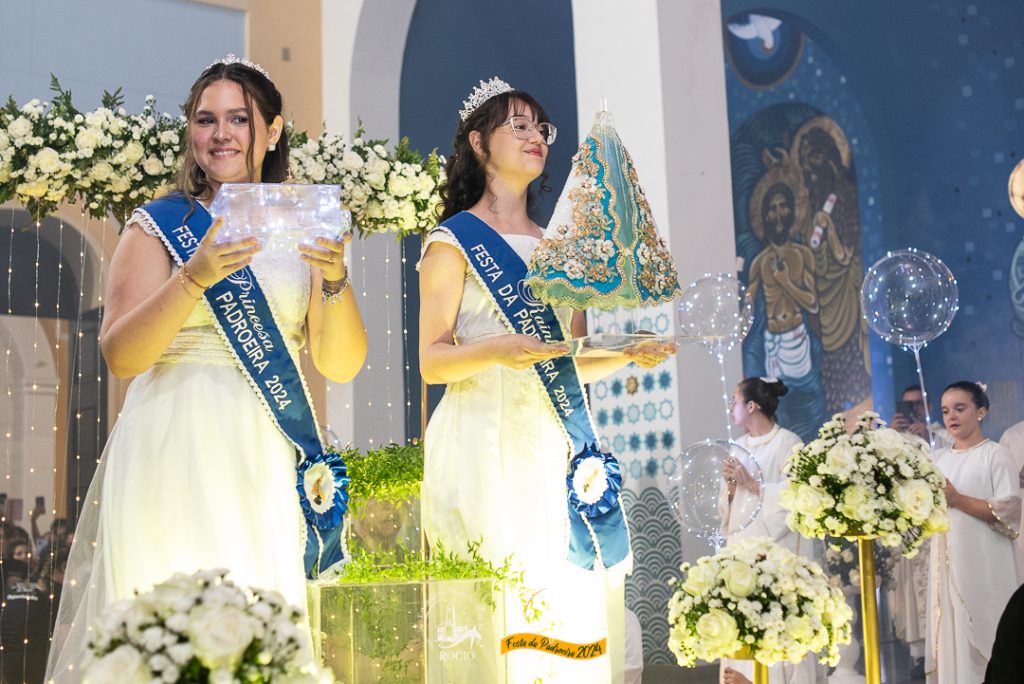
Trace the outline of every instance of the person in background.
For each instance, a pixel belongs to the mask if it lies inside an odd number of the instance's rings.
[[[1024,420],[1006,429],[1001,437],[1000,444],[1008,450],[1018,470],[1018,476],[1022,497],[1024,497]],[[1024,580],[1024,516],[1022,516],[1022,522],[1016,542],[1017,559],[1019,576]]]
[[[927,417],[925,407],[924,396],[920,385],[915,384],[904,389],[898,402],[890,424],[892,428],[900,432],[909,433],[928,442],[929,438],[928,426],[925,421]],[[941,448],[949,446],[954,442],[948,431],[939,423],[933,420],[931,426],[935,441],[934,448]],[[927,409],[932,410],[931,401]]]
[[[6,588],[3,605],[0,609],[0,645],[3,649],[0,664],[4,684],[40,684],[44,681],[50,629],[52,625],[52,603],[49,590],[45,590],[29,581],[29,565],[22,561],[9,559],[4,562]]]
[[[763,481],[762,506],[753,521],[741,529],[735,520],[730,519],[731,507],[736,491],[741,488],[757,494],[762,487],[738,459],[730,459],[722,470],[727,484],[720,504],[728,544],[749,537],[768,537],[789,550],[813,559],[818,549],[815,540],[804,539],[786,524],[786,510],[780,506],[780,491],[785,482],[783,467],[794,449],[803,445],[798,435],[778,425],[776,417],[780,399],[789,392],[785,382],[773,377],[746,378],[737,385],[731,402],[732,418],[735,425],[747,431],[735,441],[749,453],[760,469]],[[780,663],[769,667],[769,684],[813,684],[824,674],[813,655],[796,664]],[[753,675],[753,667],[750,661],[723,659],[720,663],[720,679],[723,684],[749,684]]]
[[[931,539],[930,550],[928,610],[925,669],[929,684],[972,683],[982,681],[991,655],[998,620],[1010,597],[1019,585],[1013,540],[1017,537],[1020,524],[1021,501],[1017,469],[1006,449],[985,437],[980,428],[991,405],[982,385],[974,382],[960,381],[949,385],[942,394],[941,404],[944,423],[954,441],[952,447],[937,450],[934,455],[935,464],[946,478],[946,496],[950,530]]]

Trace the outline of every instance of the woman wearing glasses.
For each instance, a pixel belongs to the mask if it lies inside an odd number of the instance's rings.
[[[535,98],[495,78],[474,90],[462,111],[448,165],[441,225],[427,236],[420,265],[420,361],[425,382],[448,387],[427,428],[422,521],[430,542],[460,553],[479,540],[482,556],[498,566],[508,557],[523,570],[526,589],[519,597],[507,596],[502,636],[525,632],[576,644],[594,644],[582,660],[503,643],[512,649],[501,659],[511,682],[609,682],[622,680],[624,642],[622,576],[604,570],[618,560],[608,552],[589,564],[568,561],[572,525],[566,504],[568,466],[576,452],[569,437],[572,420],[589,415],[584,402],[567,422],[558,406],[558,394],[541,378],[566,377],[555,389],[580,394],[580,383],[590,382],[634,361],[649,368],[665,358],[666,353],[574,363],[566,361],[566,339],[586,333],[583,313],[540,307],[520,280],[543,232],[530,216],[532,182],[540,178],[544,190],[544,164],[557,130]],[[616,543],[629,552],[624,528]],[[525,616],[540,608],[541,618],[530,623]],[[544,308],[550,318],[532,317]],[[603,484],[600,468],[592,473]]]

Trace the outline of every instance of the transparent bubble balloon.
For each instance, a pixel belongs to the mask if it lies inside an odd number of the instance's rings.
[[[668,477],[668,501],[675,517],[686,530],[720,548],[728,536],[744,529],[752,522],[762,506],[764,484],[763,475],[756,461],[749,452],[734,442],[723,440],[706,440],[690,445],[677,456]],[[727,480],[725,473],[728,463],[732,468],[737,464],[746,470],[756,487],[745,485],[740,477],[734,482]]]
[[[752,317],[752,308],[744,286],[735,276],[728,274],[708,274],[691,284],[679,298],[677,306],[677,319],[683,335],[713,349],[731,349],[743,340],[750,328]]]
[[[861,291],[861,301],[863,313],[868,324],[882,339],[890,343],[918,350],[948,329],[958,309],[958,287],[952,272],[941,260],[929,253],[913,249],[889,252],[866,272]]]

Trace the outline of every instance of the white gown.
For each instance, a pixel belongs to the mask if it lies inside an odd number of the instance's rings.
[[[89,624],[108,604],[145,590],[178,572],[189,573],[202,569],[227,568],[235,584],[280,591],[289,602],[306,610],[302,539],[303,519],[296,492],[296,450],[274,425],[214,328],[212,314],[200,302],[157,364],[133,380],[86,497],[68,564],[48,668],[47,681],[77,682],[79,661],[87,644]],[[294,255],[259,252],[251,265],[272,307],[293,358],[304,343],[304,326],[310,291],[309,268]],[[154,229],[145,223],[145,214],[132,216],[152,236]]]
[[[983,682],[999,619],[1009,599],[1020,584],[1016,569],[1012,536],[1019,526],[1020,503],[1017,473],[1007,450],[995,442],[987,441],[966,450],[942,449],[935,452],[935,462],[945,476],[961,494],[987,500],[1004,524],[989,524],[958,510],[949,510],[950,531],[932,538],[929,573],[928,632],[926,646],[926,669],[928,681],[940,684]]]
[[[804,539],[799,533],[790,530],[786,522],[787,511],[780,506],[780,492],[785,483],[783,467],[794,447],[802,444],[800,436],[777,425],[768,434],[756,437],[746,434],[735,441],[749,452],[760,468],[764,482],[762,507],[752,522],[740,531],[728,533],[727,545],[745,538],[768,536],[774,542],[793,552],[817,561],[817,540]],[[816,655],[810,655],[797,665],[786,662],[773,665],[768,668],[769,684],[815,684],[823,668],[819,667]],[[721,659],[720,672],[724,673],[724,667],[730,667],[753,680],[753,662],[748,660]]]
[[[515,650],[501,657],[511,683],[531,683],[540,676],[546,684],[559,682],[597,684],[622,681],[624,662],[624,595],[621,581],[613,589],[605,573],[586,572],[568,562],[566,476],[569,455],[562,429],[539,384],[531,378],[532,369],[521,371],[496,366],[449,386],[430,420],[425,437],[425,471],[422,492],[423,527],[431,544],[440,541],[448,550],[461,551],[472,541],[482,540],[481,555],[499,566],[509,554],[525,571],[525,583],[547,607],[540,623],[526,623],[516,597],[506,596],[505,634],[524,632],[545,634],[563,641],[588,644],[607,637],[610,653],[596,659],[577,661],[532,650]],[[508,333],[489,297],[468,273],[455,329],[455,344],[466,344]],[[523,235],[502,236],[526,262],[540,239]],[[436,241],[455,244],[449,235],[437,230],[426,239],[423,250]],[[569,321],[560,310],[564,330]]]

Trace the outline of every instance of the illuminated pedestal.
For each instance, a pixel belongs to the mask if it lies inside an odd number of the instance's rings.
[[[363,584],[311,584],[309,590],[310,619],[317,653],[340,681],[352,684],[377,682],[406,683],[505,682],[504,660],[499,651],[499,639],[504,634],[502,593],[494,589],[492,580],[463,579]]]

